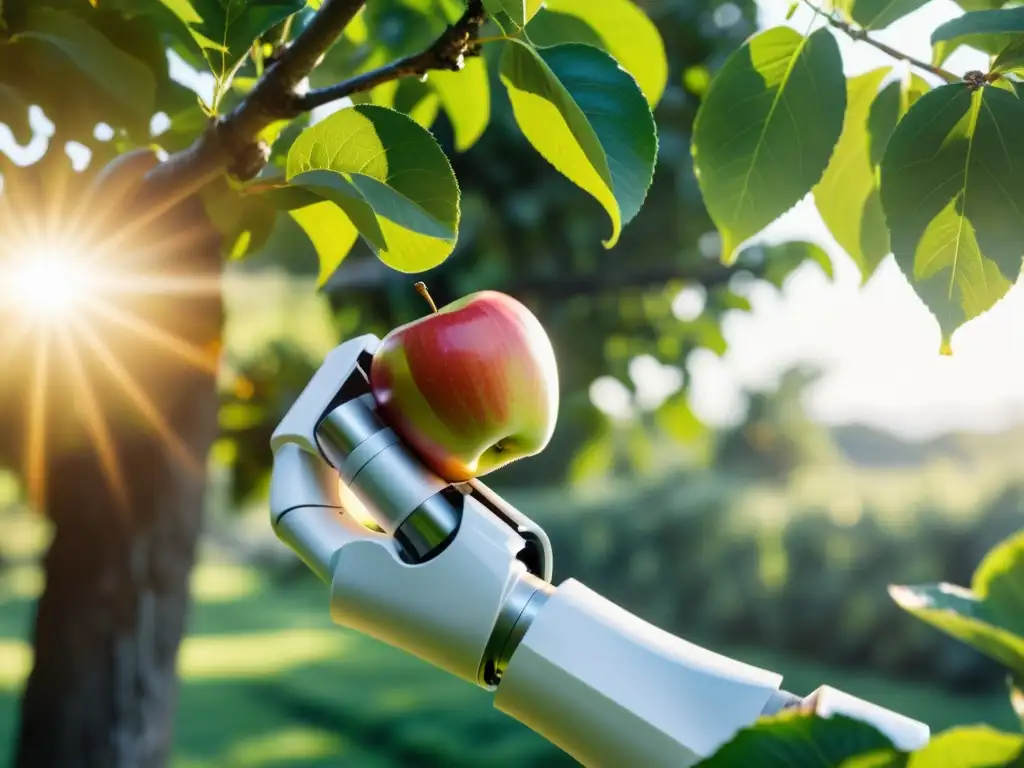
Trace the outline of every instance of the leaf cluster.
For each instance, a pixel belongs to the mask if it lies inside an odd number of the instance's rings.
[[[810,194],[833,238],[853,258],[866,282],[889,253],[936,319],[942,334],[941,351],[949,353],[953,331],[993,307],[1019,278],[1024,247],[1024,150],[1019,129],[1024,113],[1015,85],[1024,49],[1024,19],[1019,8],[1001,8],[997,2],[968,12],[934,30],[932,64],[921,63],[873,40],[868,33],[885,28],[925,4],[921,1],[844,0],[830,14],[811,6],[826,25],[804,36],[788,26],[770,28],[752,37],[731,55],[712,81],[696,120],[692,151],[704,201],[722,236],[721,260],[731,264],[742,245]],[[871,42],[926,72],[928,78],[886,67],[847,77],[834,30]],[[961,45],[991,54],[989,72],[966,72],[960,79],[939,68]],[[949,81],[933,87],[933,75]]]

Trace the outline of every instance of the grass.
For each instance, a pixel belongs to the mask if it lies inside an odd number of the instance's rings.
[[[175,768],[241,767],[298,768],[343,764],[362,767],[420,765],[471,766],[569,766],[574,764],[537,735],[493,709],[490,695],[382,644],[333,626],[328,615],[325,590],[311,577],[277,584],[249,568],[209,562],[198,569],[194,583],[195,604],[189,634],[179,658],[183,686],[176,726]],[[930,687],[895,682],[846,670],[833,669],[747,648],[715,649],[785,674],[785,688],[803,694],[825,683],[927,722],[936,730],[959,724],[982,722],[1010,730],[1014,720],[1005,697],[998,695],[974,698],[956,697]],[[16,697],[31,657],[23,640],[32,601],[27,583],[20,595],[4,588],[0,609],[0,745],[7,750],[15,727]]]

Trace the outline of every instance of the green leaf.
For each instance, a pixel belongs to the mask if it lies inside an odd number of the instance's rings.
[[[886,66],[849,79],[847,86],[847,104],[843,130],[828,167],[813,191],[816,207],[833,237],[858,266],[864,282],[868,279],[889,251],[889,239],[879,194],[878,169],[885,146],[899,119],[900,84],[894,82],[880,94],[879,85],[891,70]]]
[[[946,584],[911,587],[892,587],[890,592],[897,603],[907,610],[1001,663],[1019,676],[1024,674],[1024,532],[1006,540],[990,551],[974,574],[971,590]]]
[[[320,267],[318,285],[324,285],[349,253],[359,234],[355,226],[342,210],[331,202],[321,202],[316,204],[290,211],[292,217],[309,238],[318,254]]]
[[[834,5],[839,10],[843,11],[855,22],[866,31],[879,30],[883,29],[899,19],[915,11],[929,0],[841,0]]]
[[[803,241],[791,241],[769,245],[753,245],[743,250],[735,262],[738,267],[748,269],[776,287],[781,288],[788,277],[805,262],[810,261],[818,265],[829,279],[834,277],[832,260],[826,251],[816,244]]]
[[[772,717],[764,718],[756,724],[740,731],[730,742],[722,747],[712,756],[696,764],[694,768],[846,768],[894,768],[903,766],[902,757],[887,737],[872,726],[842,715],[826,718],[795,712],[786,712]]]
[[[240,194],[229,186],[228,182],[223,179],[213,183],[204,190],[201,196],[205,211],[213,224],[222,235],[222,252],[225,257],[233,261],[240,260],[262,248],[269,238],[276,222],[275,211],[270,200],[262,196]]]
[[[437,93],[420,80],[413,78],[407,78],[399,81],[393,95],[392,104],[386,105],[406,114],[422,127],[429,130],[435,121],[440,109],[440,101]]]
[[[518,29],[523,29],[527,23],[526,10],[526,0],[483,0],[484,8],[491,14],[497,14],[504,13]]]
[[[959,7],[968,12],[975,11],[996,9],[1002,7],[1006,2],[1006,0],[954,0]]]
[[[219,82],[226,84],[235,69],[248,52],[253,42],[263,33],[304,7],[304,0],[191,0],[191,6],[184,0],[161,0],[189,24],[198,41],[203,48],[212,73]],[[192,8],[192,14],[188,13],[187,7]]]
[[[919,98],[932,89],[931,85],[917,74],[911,73],[909,79],[904,83],[904,87],[901,90],[901,118]]]
[[[990,67],[991,71],[995,72],[1004,73],[1021,69],[1024,65],[1024,35],[1022,35],[1000,51]]]
[[[156,86],[153,74],[141,61],[127,54],[78,16],[49,8],[32,7],[27,12],[24,26],[11,40],[45,46],[59,56],[63,57],[136,118],[148,121],[153,112]]]
[[[986,606],[973,592],[953,585],[892,586],[888,592],[897,604],[920,619],[951,636],[965,643],[1010,669],[1024,671],[1024,640],[998,626],[994,617]]]
[[[0,124],[6,125],[11,131],[16,141],[23,145],[28,144],[32,137],[32,131],[28,116],[29,105],[23,100],[18,91],[13,87],[0,82]]]
[[[651,111],[635,80],[606,53],[585,44],[569,43],[538,50],[517,40],[506,44],[501,63],[501,78],[508,91],[516,121],[530,143],[556,169],[599,201],[611,218],[612,234],[603,244],[609,249],[617,243],[622,228],[638,214],[652,180],[657,151],[657,131]]]
[[[509,36],[514,36],[521,33],[529,22],[540,9],[544,0],[483,0],[485,8],[491,16],[493,21]]]
[[[722,261],[732,264],[739,246],[801,200],[822,177],[842,130],[846,101],[846,86],[839,49],[832,35],[823,28],[806,38],[788,27],[776,27],[756,35],[728,58],[700,107],[695,122],[692,149],[698,179],[707,209],[722,235]]]
[[[999,732],[987,726],[963,726],[948,730],[933,737],[928,745],[912,754],[906,768],[1015,768],[1021,764],[1020,760],[1024,749],[1024,736]]]
[[[999,625],[1010,630],[1024,639],[1024,532],[1006,539],[988,553],[976,571],[972,580],[972,589],[988,606]]]
[[[461,72],[438,70],[430,73],[428,82],[438,94],[441,104],[453,126],[456,151],[466,151],[479,139],[487,127],[491,115],[490,86],[485,60],[481,57],[468,57]]]
[[[543,8],[530,23],[527,30],[530,40],[537,46],[549,46],[570,42],[586,43],[602,49],[614,57],[626,71],[633,75],[652,108],[659,102],[667,83],[668,68],[664,44],[657,28],[647,15],[632,0],[602,0],[598,3],[587,0],[547,0]]]
[[[432,135],[403,113],[374,105],[358,105],[338,111],[304,131],[293,144],[287,158],[287,178],[294,184],[305,187],[338,204],[384,264],[402,272],[421,272],[437,266],[451,254],[456,240],[459,221],[459,188],[448,160]]]
[[[991,308],[1007,291],[1020,274],[1024,240],[1024,136],[1018,127],[1024,123],[1024,103],[1005,91],[986,87],[973,92],[962,84],[948,84],[923,95],[900,122],[890,140],[881,167],[881,195],[896,262],[938,321],[942,334],[942,352],[949,353],[949,338],[959,326]]]
[[[1024,7],[1006,9],[973,11],[951,20],[937,27],[932,34],[931,41],[935,49],[933,56],[933,63],[940,64],[960,46],[965,45],[992,55],[997,54],[1024,34]]]

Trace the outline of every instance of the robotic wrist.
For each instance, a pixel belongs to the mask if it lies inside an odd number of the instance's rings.
[[[378,339],[366,335],[339,346],[329,356],[273,434],[274,466],[271,488],[272,523],[276,532],[331,589],[331,612],[335,622],[389,643],[484,688],[495,688],[517,642],[551,588],[551,549],[544,531],[477,480],[453,486],[428,470],[378,416],[366,376]],[[374,531],[360,521],[368,518],[377,525]]]

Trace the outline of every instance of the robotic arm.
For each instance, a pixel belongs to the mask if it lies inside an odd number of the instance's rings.
[[[780,690],[781,676],[714,653],[654,627],[572,579],[553,586],[551,545],[544,531],[478,480],[453,486],[430,472],[378,416],[368,383],[370,362],[379,340],[365,335],[334,348],[274,433],[271,514],[274,531],[330,588],[330,609],[333,620],[414,655],[474,685],[493,692],[495,706],[555,744],[586,767],[632,765],[679,768],[694,765],[760,717],[792,706],[828,715],[838,712],[873,723],[903,749],[917,749],[929,740],[928,726],[824,686],[804,699]],[[376,530],[359,520],[358,507],[376,523]]]

